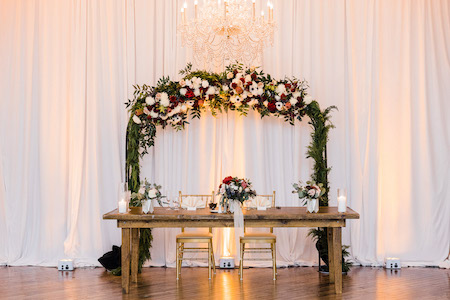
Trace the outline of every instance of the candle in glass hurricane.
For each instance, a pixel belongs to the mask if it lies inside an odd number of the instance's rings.
[[[338,189],[338,199],[337,197],[338,203],[338,212],[346,212],[347,202],[346,192],[345,189]]]

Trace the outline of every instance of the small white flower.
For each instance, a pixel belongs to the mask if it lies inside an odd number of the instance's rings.
[[[250,193],[250,188],[248,186],[247,189],[246,187],[244,191],[248,193],[249,191]]]
[[[202,82],[202,86],[203,88],[207,88],[209,86],[209,82],[207,80],[203,80]]]
[[[147,116],[148,114],[149,116],[150,112],[147,107],[144,107],[143,111]]]
[[[194,107],[192,106],[196,103],[195,102],[194,100],[190,100],[186,102],[187,105],[191,107]]]
[[[150,116],[154,119],[158,118],[159,114],[153,111],[151,111],[150,114]]]
[[[229,87],[226,85],[222,85],[223,92],[224,90],[225,92],[229,90]]]
[[[195,88],[194,91],[194,95],[198,97],[199,95],[200,97],[200,92],[199,88]]]
[[[187,86],[186,85],[186,81],[183,79],[181,79],[179,83],[181,87]]]
[[[316,191],[315,189],[311,189],[308,191],[308,195],[312,196],[313,197],[315,195]]]
[[[187,86],[192,89],[193,85],[192,80],[188,80],[190,79],[186,80],[186,86]]]
[[[214,92],[216,92],[214,87],[210,86],[207,91],[206,94],[208,95],[212,95],[216,93]]]
[[[146,104],[149,105],[153,105],[155,103],[155,99],[153,97],[149,96],[147,97],[146,98]]]
[[[276,102],[276,105],[275,103],[277,110],[281,110],[284,106],[285,105],[281,102]]]
[[[251,66],[250,69],[251,72],[253,72],[257,69],[256,68],[255,66]]]
[[[240,107],[242,104],[242,102],[237,102],[234,104],[236,107]]]
[[[310,104],[312,100],[312,97],[308,95],[304,97],[304,103],[306,104]]]
[[[230,97],[230,101],[231,103],[235,103],[236,101],[236,97],[238,96],[234,95]]]
[[[145,192],[145,187],[141,187],[138,192],[141,194],[144,194]]]
[[[153,188],[149,190],[148,194],[149,198],[156,198],[156,196],[157,190],[154,188]]]
[[[251,76],[250,75],[246,75],[245,77],[245,81],[247,82],[251,82],[252,80]]]
[[[163,106],[168,107],[170,104],[169,98],[167,93],[166,92],[162,92],[161,95],[160,104]]]
[[[186,88],[182,88],[179,90],[181,95],[184,96],[186,95],[187,91],[187,89]]]
[[[297,91],[293,93],[292,96],[296,98],[300,97],[301,95],[301,93]]]
[[[179,105],[177,105],[172,111],[176,114],[178,114],[181,110],[181,106]]]
[[[239,80],[240,78],[244,77],[242,73],[237,73],[235,77],[235,78]]]
[[[242,186],[239,187],[239,192],[242,192],[243,190]]]
[[[276,95],[275,98],[278,102],[281,98],[280,96]]]
[[[294,106],[298,103],[298,101],[296,97],[291,97],[289,101],[293,107]]]
[[[166,115],[162,116],[161,117],[162,120],[165,120],[169,117]]]
[[[263,104],[266,108],[267,107],[269,102],[267,100],[263,102]]]
[[[263,88],[264,87],[264,83],[262,82],[260,82],[257,84],[258,88]]]
[[[133,119],[133,121],[137,124],[141,124],[141,122],[140,118],[136,115],[134,115],[132,119]]]
[[[182,119],[179,115],[177,115],[171,120],[173,120],[173,124],[174,122],[175,124],[180,122]]]
[[[235,75],[231,72],[228,72],[227,75],[227,79],[232,79],[234,76]]]

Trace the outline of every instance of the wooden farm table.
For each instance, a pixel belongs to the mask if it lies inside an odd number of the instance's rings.
[[[219,227],[234,227],[234,219],[232,214],[222,214],[212,213],[207,209],[200,209],[195,211],[181,210],[174,210],[167,208],[155,208],[153,214],[134,215],[129,213],[119,214],[117,209],[103,215],[103,219],[110,219],[117,220],[118,227],[122,229],[122,246],[121,250],[122,258],[122,285],[123,293],[128,293],[130,285],[130,262],[131,264],[131,281],[137,283],[139,238],[139,229],[144,228]],[[347,207],[347,213],[339,213],[336,207],[320,207],[319,213],[307,213],[306,207],[283,207],[279,208],[270,208],[265,211],[243,209],[245,227],[328,227],[328,249],[330,272],[330,282],[335,284],[335,293],[342,294],[342,253],[341,230],[346,224],[346,219],[359,219],[359,214]]]

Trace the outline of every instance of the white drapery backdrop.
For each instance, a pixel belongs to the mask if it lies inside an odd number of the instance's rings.
[[[118,185],[124,177],[125,133],[127,118],[123,103],[132,96],[132,84],[154,84],[164,74],[178,79],[177,72],[190,60],[191,52],[181,47],[176,28],[181,1],[74,1],[0,1],[0,248],[0,263],[11,265],[56,265],[58,258],[75,257],[77,265],[98,265],[97,258],[121,240],[115,222],[101,220],[102,214],[115,208]],[[366,265],[380,265],[387,256],[397,256],[408,265],[438,265],[448,257],[450,241],[450,159],[450,122],[448,118],[450,90],[450,4],[446,1],[275,1],[275,16],[278,26],[274,47],[266,50],[262,65],[265,71],[279,77],[294,76],[308,80],[311,94],[322,106],[337,105],[332,119],[336,127],[331,133],[328,149],[333,206],[337,187],[348,188],[350,206],[361,214],[361,220],[348,222],[343,238],[356,262]],[[277,191],[277,205],[288,206],[301,204],[290,191],[292,182],[309,179],[312,162],[304,157],[310,131],[306,120],[293,127],[280,120],[269,118],[262,120],[252,112],[246,118],[230,113],[214,118],[206,114],[199,120],[193,120],[185,131],[158,130],[155,148],[143,160],[143,175],[163,185],[167,194],[173,198],[179,190],[189,193],[210,193],[227,174],[251,178],[257,191],[262,194]],[[309,265],[317,263],[317,252],[305,229],[275,229],[278,239],[278,261],[280,265]],[[151,265],[174,265],[175,229],[155,229]],[[216,259],[227,250],[234,251],[233,245],[223,245],[232,232],[214,231]]]

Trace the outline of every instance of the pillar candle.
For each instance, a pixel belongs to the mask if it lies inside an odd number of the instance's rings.
[[[127,205],[125,200],[123,199],[121,199],[118,204],[119,208],[118,206],[119,213],[126,213],[126,209]]]
[[[346,203],[347,201],[346,196],[345,196],[342,195],[338,197],[338,212],[346,212],[347,203]]]

